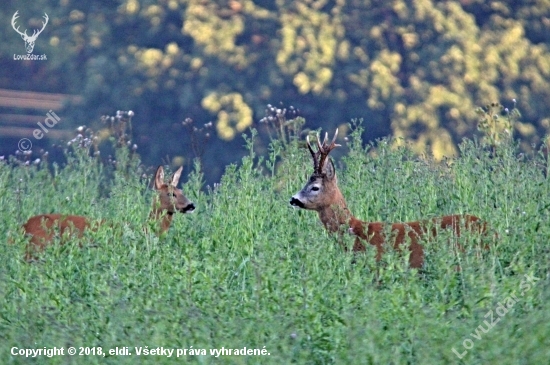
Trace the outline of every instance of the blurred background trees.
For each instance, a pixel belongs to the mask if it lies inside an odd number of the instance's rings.
[[[196,153],[193,128],[210,133],[203,156],[204,170],[208,181],[215,181],[228,163],[236,161],[244,154],[242,133],[250,127],[259,128],[258,150],[264,150],[267,139],[259,121],[264,116],[267,104],[294,106],[307,121],[305,127],[313,129],[343,127],[352,119],[364,119],[365,140],[392,134],[410,143],[416,152],[428,152],[439,158],[458,153],[457,145],[462,138],[477,133],[476,107],[498,101],[512,109],[514,98],[523,117],[514,126],[514,136],[521,139],[525,149],[541,141],[550,127],[550,3],[543,1],[524,2],[467,0],[455,1],[278,0],[274,1],[250,0],[136,0],[114,1],[29,0],[3,2],[0,11],[0,88],[5,89],[79,95],[83,101],[56,111],[64,122],[55,127],[71,129],[84,125],[101,129],[100,117],[121,110],[134,110],[132,137],[144,162],[151,165],[167,162],[184,162],[188,170]],[[34,54],[47,54],[47,61],[14,61],[14,54],[25,54],[22,38],[11,28],[11,18],[18,9],[20,29],[39,29],[45,12],[49,17],[49,23],[36,42]],[[0,136],[0,154],[14,154],[19,138]],[[34,147],[48,148],[54,141],[45,139],[37,142]],[[1,114],[22,112],[22,108],[2,107]],[[213,128],[203,128],[211,121]]]

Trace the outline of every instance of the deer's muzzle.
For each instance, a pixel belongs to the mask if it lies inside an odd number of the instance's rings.
[[[302,208],[305,208],[305,205],[298,199],[294,197],[293,196],[290,200],[290,205],[295,206]]]
[[[192,202],[181,209],[180,210],[181,213],[191,213],[195,210],[195,206]]]

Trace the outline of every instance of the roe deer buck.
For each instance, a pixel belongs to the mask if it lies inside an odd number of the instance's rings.
[[[94,229],[105,222],[99,221],[94,223],[87,217],[82,216],[55,214],[44,214],[31,217],[23,226],[26,235],[31,237],[27,246],[26,261],[33,259],[33,252],[43,250],[47,245],[51,243],[57,230],[61,237],[66,232],[70,234],[76,234],[80,239],[83,235],[85,230]],[[182,166],[171,176],[169,185],[164,182],[164,170],[162,166],[159,166],[156,172],[154,182],[154,189],[158,192],[153,201],[152,209],[149,215],[149,219],[159,224],[157,233],[162,233],[168,230],[172,221],[172,217],[175,212],[190,213],[194,211],[195,207],[194,203],[184,196],[183,192],[177,186],[182,170]]]
[[[376,247],[377,251],[376,260],[380,260],[383,253],[383,245],[385,241],[386,225],[380,222],[364,222],[354,217],[348,208],[345,200],[337,185],[337,180],[334,165],[331,159],[327,157],[332,150],[341,145],[335,144],[338,133],[338,128],[331,143],[327,143],[328,133],[321,144],[319,134],[317,140],[318,151],[314,152],[307,136],[307,146],[313,158],[314,171],[303,189],[290,199],[290,204],[300,208],[317,211],[320,219],[328,231],[337,232],[344,226],[349,227],[349,232],[356,236],[353,248],[354,252],[367,250],[362,241],[363,240]],[[391,223],[392,236],[395,237],[394,249],[400,250],[399,246],[405,242],[406,236],[410,239],[409,267],[418,268],[422,267],[424,259],[424,252],[419,240],[430,228],[433,236],[437,235],[436,227],[451,228],[456,236],[460,236],[460,228],[462,224],[468,229],[482,233],[486,232],[486,224],[477,217],[472,215],[451,215],[426,221],[419,221],[404,223]]]

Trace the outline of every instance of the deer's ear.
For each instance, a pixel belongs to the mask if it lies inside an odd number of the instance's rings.
[[[328,160],[325,164],[323,168],[323,172],[329,180],[330,179],[334,179],[335,175],[335,168],[332,159],[329,158]]]
[[[182,172],[183,166],[179,166],[181,167],[172,175],[170,181],[171,179],[171,185],[176,188],[178,183]]]
[[[162,186],[164,183],[164,171],[162,165],[158,167],[158,168],[155,175],[154,186],[155,190],[159,190]]]

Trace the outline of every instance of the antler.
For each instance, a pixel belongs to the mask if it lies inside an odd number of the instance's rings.
[[[11,24],[13,29],[23,37],[25,38],[23,39],[35,40],[38,36],[45,28],[49,20],[49,18],[47,14],[46,14],[42,17],[46,20],[43,23],[42,29],[38,30],[40,31],[35,30],[33,31],[33,35],[29,37],[26,33],[27,30],[24,32],[19,31],[19,27],[18,25],[16,29],[16,19],[19,18],[18,13],[18,11],[16,11],[12,18]]]
[[[318,158],[320,154],[320,151],[314,152],[311,146],[309,139],[309,134],[306,138],[307,146],[312,156],[313,161],[314,165],[314,173],[318,173],[319,172],[318,165]]]
[[[23,33],[20,31],[19,30],[19,25],[16,29],[16,20],[19,16],[18,15],[18,11],[16,11],[12,18],[11,23],[12,27],[16,32],[22,36],[24,36],[28,37],[25,29],[25,33]]]
[[[334,136],[330,144],[327,144],[328,137],[328,133],[325,133],[325,137],[322,144],[320,142],[320,137],[317,133],[317,141],[318,151],[314,152],[309,140],[309,136],[306,137],[307,145],[310,152],[312,156],[314,164],[314,173],[322,173],[326,159],[331,151],[335,148],[341,146],[341,145],[335,143],[338,133],[338,129],[336,129]]]
[[[43,26],[41,30],[36,33],[36,37],[38,37],[38,36],[45,28],[48,22],[49,18],[47,14],[45,13],[46,14],[42,17],[45,19],[45,22],[43,22]],[[34,31],[33,33],[33,37],[35,37]]]

